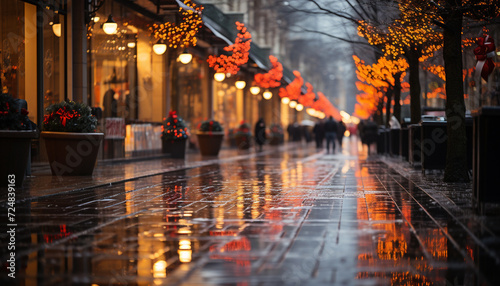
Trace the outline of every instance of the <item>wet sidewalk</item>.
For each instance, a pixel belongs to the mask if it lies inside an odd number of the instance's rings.
[[[304,145],[269,146],[261,153],[227,150],[218,158],[202,158],[195,154],[185,160],[161,159],[111,165],[100,165],[91,179],[65,178],[61,181],[40,170],[27,180],[27,188],[16,197],[16,279],[8,278],[8,269],[2,269],[2,286],[15,282],[28,285],[500,285],[500,279],[496,273],[500,267],[500,211],[494,206],[483,216],[476,215],[472,208],[470,184],[442,184],[439,173],[423,175],[398,158],[369,157],[354,138],[345,142],[341,153],[329,154]],[[4,222],[0,234],[2,263],[8,259],[7,245],[8,237]],[[3,209],[8,208],[3,197]]]

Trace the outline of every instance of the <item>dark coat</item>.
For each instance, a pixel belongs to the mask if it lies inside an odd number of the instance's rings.
[[[254,130],[255,140],[258,145],[263,145],[266,141],[266,133],[265,131],[266,127],[264,121],[261,119],[259,119],[256,124]]]

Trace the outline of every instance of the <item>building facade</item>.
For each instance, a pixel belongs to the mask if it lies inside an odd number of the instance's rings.
[[[45,107],[65,99],[86,103],[95,109],[100,120],[100,129],[106,133],[106,122],[118,117],[124,124],[124,136],[115,148],[138,153],[160,148],[161,122],[170,110],[176,110],[188,123],[193,132],[202,121],[211,118],[221,121],[227,131],[246,121],[252,125],[262,116],[268,124],[279,123],[285,126],[298,118],[297,112],[280,103],[277,90],[271,90],[275,96],[268,100],[262,99],[262,91],[256,95],[250,94],[254,74],[267,72],[270,67],[268,56],[272,54],[284,61],[283,37],[274,23],[271,9],[261,9],[265,1],[225,1],[216,5],[208,1],[199,1],[205,8],[203,15],[204,26],[197,33],[197,45],[186,50],[194,57],[188,64],[181,63],[177,57],[184,51],[179,48],[168,48],[164,54],[156,54],[153,49],[154,39],[149,28],[154,24],[168,22],[177,23],[181,20],[177,1],[123,0],[15,0],[0,2],[1,74],[2,92],[27,100],[30,119],[41,127]],[[234,42],[237,31],[235,21],[243,21],[253,36],[249,62],[241,67],[240,72],[220,82],[214,80],[214,70],[208,66],[207,55],[223,53],[223,48]],[[103,26],[110,16],[118,25],[115,33],[110,34],[104,33]],[[44,161],[42,142],[38,142],[33,155],[40,161]],[[242,89],[235,88],[236,80],[243,80],[248,84]],[[118,153],[107,157],[123,156],[123,151]],[[285,77],[283,83],[293,80]],[[102,159],[106,157],[104,149]]]

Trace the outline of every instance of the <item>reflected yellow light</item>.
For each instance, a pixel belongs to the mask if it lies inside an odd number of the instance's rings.
[[[191,249],[191,241],[188,239],[181,239],[179,242],[179,249]]]
[[[344,136],[347,137],[351,136],[350,135],[350,131],[348,130],[347,130],[344,132]]]
[[[283,97],[281,100],[282,103],[286,105],[289,104],[290,100],[288,97]]]
[[[179,248],[178,253],[180,262],[184,263],[188,263],[191,262],[192,258],[191,241],[188,239],[182,239],[180,240],[179,241]]]
[[[192,258],[192,250],[178,250],[179,257],[179,261],[183,263],[187,263],[191,262]]]
[[[153,264],[153,276],[156,278],[166,278],[166,268],[167,264],[166,261],[162,260],[159,260]]]
[[[183,227],[178,230],[178,234],[190,234],[192,233],[189,227]]]

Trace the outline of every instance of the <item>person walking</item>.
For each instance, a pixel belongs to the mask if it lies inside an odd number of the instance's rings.
[[[317,149],[323,148],[323,143],[325,135],[324,126],[324,124],[322,120],[318,120],[314,126],[313,128],[313,132],[315,136],[316,146]]]
[[[254,135],[255,133],[255,140],[257,144],[259,149],[257,150],[262,151],[262,147],[266,140],[266,133],[265,131],[266,127],[263,118],[259,118],[255,126]]]
[[[338,128],[337,124],[333,118],[334,117],[330,116],[324,125],[325,136],[326,142],[327,154],[329,153],[330,143],[332,143],[332,153],[335,153],[335,141],[337,140],[337,136],[336,134],[338,130]]]
[[[343,121],[339,121],[337,135],[338,142],[339,144],[339,148],[342,149],[342,143],[344,136],[344,134],[346,130],[346,126],[344,122]]]

